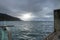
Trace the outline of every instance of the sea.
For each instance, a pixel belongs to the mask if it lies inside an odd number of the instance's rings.
[[[6,27],[6,29],[12,33],[12,40],[43,40],[50,34],[54,31],[54,21],[0,21],[0,27],[1,25],[14,25],[12,27]],[[7,31],[5,32],[3,29],[0,28],[0,31],[2,31],[0,32],[0,38],[2,38],[2,39],[0,39],[1,40],[3,39],[3,40],[8,40],[8,35],[7,34],[9,33]],[[5,35],[4,38],[2,38],[2,36],[3,34],[1,33],[3,31],[4,32],[4,35]],[[4,39],[5,38],[5,39]]]

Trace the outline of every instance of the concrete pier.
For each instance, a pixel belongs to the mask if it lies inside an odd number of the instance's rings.
[[[54,32],[49,35],[49,36],[44,39],[47,40],[60,40],[60,9],[56,9],[55,11],[54,9]]]

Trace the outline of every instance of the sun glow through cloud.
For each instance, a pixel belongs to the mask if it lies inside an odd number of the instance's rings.
[[[24,13],[26,14],[22,14],[19,18],[24,21],[29,21],[33,18],[32,13]]]

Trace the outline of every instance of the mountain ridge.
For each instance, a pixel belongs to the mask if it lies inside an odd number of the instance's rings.
[[[22,20],[16,17],[11,16],[7,14],[1,13],[0,14],[0,21],[22,21]]]

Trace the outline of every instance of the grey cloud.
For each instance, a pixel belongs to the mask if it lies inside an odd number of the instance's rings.
[[[0,12],[6,13],[13,16],[17,16],[16,17],[21,14],[25,12],[30,12],[34,15],[37,16],[35,17],[40,19],[42,18],[43,20],[45,17],[42,17],[47,15],[50,16],[48,15],[53,15],[53,10],[56,9],[60,8],[60,0],[0,0]],[[49,17],[51,19],[54,17],[52,16],[53,17]],[[35,19],[34,17],[33,19]],[[46,17],[46,18],[47,18],[47,17]]]

